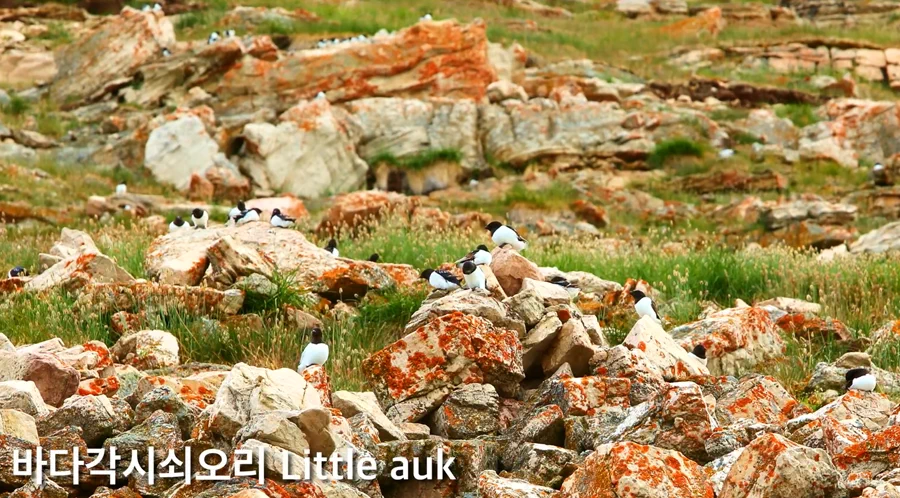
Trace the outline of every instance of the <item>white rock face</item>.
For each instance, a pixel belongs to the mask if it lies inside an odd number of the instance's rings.
[[[338,391],[332,394],[332,401],[335,407],[341,410],[344,416],[348,418],[363,412],[372,422],[378,431],[380,439],[384,442],[396,440],[402,441],[407,439],[403,431],[388,418],[382,410],[374,393],[370,392],[360,392]]]
[[[47,415],[50,411],[43,399],[40,392],[34,382],[30,381],[25,381],[14,380],[0,382],[0,409],[11,409],[20,411],[36,417]]]
[[[290,193],[300,197],[311,198],[357,189],[364,184],[368,165],[356,154],[354,124],[326,101],[302,102],[285,112],[277,126],[267,123],[252,123],[245,126],[243,134],[250,154],[241,161],[241,168],[251,179],[255,187],[265,192],[275,192]]]
[[[0,434],[16,437],[30,442],[37,445],[40,441],[34,418],[28,414],[17,410],[7,409],[0,409]]]
[[[680,380],[699,375],[709,375],[709,370],[695,357],[679,345],[659,324],[649,317],[644,316],[637,322],[623,342],[626,347],[642,350],[649,361],[662,369],[663,375],[676,380]]]
[[[218,145],[208,134],[201,119],[193,115],[185,115],[175,120],[166,123],[151,131],[146,145],[144,165],[149,169],[157,180],[183,191],[189,187],[192,173],[202,173],[222,160],[219,156]]]
[[[121,338],[111,350],[111,354],[117,362],[134,365],[139,369],[153,369],[171,367],[179,365],[179,345],[175,336],[168,332],[160,330],[144,330]]]

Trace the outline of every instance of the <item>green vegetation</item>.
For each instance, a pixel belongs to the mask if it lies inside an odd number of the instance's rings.
[[[456,149],[430,149],[414,155],[405,157],[399,158],[389,152],[383,152],[379,153],[372,158],[369,163],[375,165],[382,163],[388,164],[394,167],[415,171],[419,171],[439,162],[451,162],[458,163],[462,161],[463,157],[461,152]]]
[[[38,35],[39,39],[50,41],[55,45],[59,44],[70,43],[72,39],[71,35],[62,23],[58,22],[50,22],[47,27],[49,27],[47,31]]]
[[[749,111],[745,109],[728,107],[730,108],[713,110],[709,115],[710,119],[719,122],[723,121],[726,122],[737,121],[745,118],[749,115]]]
[[[30,110],[31,106],[28,101],[17,95],[14,94],[10,96],[10,102],[3,106],[2,109],[3,113],[12,116],[21,116]]]
[[[652,169],[662,168],[670,159],[688,156],[693,157],[702,157],[704,150],[704,146],[696,141],[684,138],[675,138],[662,141],[658,143],[648,157],[647,162]]]
[[[774,107],[777,117],[790,119],[796,127],[804,127],[821,121],[820,117],[816,115],[816,108],[808,104],[779,104]]]

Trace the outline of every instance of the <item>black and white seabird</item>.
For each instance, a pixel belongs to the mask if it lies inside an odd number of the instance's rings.
[[[251,222],[260,221],[260,215],[262,211],[258,208],[251,208],[242,212],[236,217],[234,219],[235,225],[239,226]]]
[[[125,195],[127,192],[127,185],[125,181],[121,181],[116,187],[115,192],[117,196]]]
[[[244,201],[238,201],[237,206],[233,208],[229,211],[229,220],[233,220],[237,217],[243,212],[246,211],[246,207]]]
[[[170,57],[171,55],[171,53],[169,49],[167,48],[163,48],[161,53],[163,57]]]
[[[707,365],[706,348],[701,344],[697,344],[690,353],[694,356],[705,366]]]
[[[208,36],[207,43],[209,44],[213,44],[219,41],[221,38],[220,34],[216,31],[214,31]]]
[[[639,317],[648,316],[652,318],[659,323],[661,322],[657,308],[654,302],[640,290],[634,290],[629,293],[635,301],[634,307]]]
[[[718,154],[720,159],[728,159],[734,156],[736,153],[734,149],[727,148],[725,149],[720,150]]]
[[[559,275],[552,277],[548,282],[565,288],[571,297],[576,297],[580,293],[580,289],[575,285],[570,282],[565,278]]]
[[[10,270],[7,275],[7,278],[12,278],[23,277],[28,276],[28,271],[24,267],[20,266],[16,266]]]
[[[329,354],[329,346],[322,341],[322,331],[318,326],[312,329],[312,335],[310,343],[304,349],[301,355],[300,361],[298,365],[298,372],[301,372],[308,367],[314,365],[324,365],[328,358]]]
[[[380,255],[377,253],[372,253],[367,260],[370,262],[378,262],[380,258]]]
[[[151,10],[151,6],[148,4],[146,4],[142,7],[141,11],[144,12],[150,12]]]
[[[169,234],[183,229],[187,229],[191,227],[179,216],[175,216],[177,217],[170,223],[169,228]]]
[[[152,11],[156,12],[161,11],[164,9],[160,3],[154,3],[153,8],[152,6]]]
[[[428,13],[426,14],[420,18],[420,21],[429,21],[433,20],[432,14]]]
[[[330,239],[326,246],[323,248],[330,253],[335,257],[339,257],[339,252],[336,240],[334,239]]]
[[[854,368],[847,371],[845,375],[846,385],[845,383],[845,389],[850,390],[869,391],[870,392],[874,390],[876,386],[876,378],[867,368]]]
[[[493,221],[486,226],[485,228],[490,231],[493,242],[499,246],[510,245],[514,250],[521,251],[525,249],[527,244],[526,240],[519,235],[514,229],[497,221]]]
[[[466,261],[462,266],[465,282],[468,289],[481,289],[486,290],[486,278],[484,273],[481,268],[471,261]]]
[[[322,91],[321,91],[319,92],[318,92],[315,98],[315,100],[326,100],[326,93]]]
[[[208,212],[204,210],[199,208],[194,208],[191,215],[191,220],[195,228],[208,228],[208,223],[209,217]]]
[[[272,212],[270,222],[272,226],[280,228],[289,228],[294,226],[296,220],[281,213],[280,209],[276,208]]]
[[[492,261],[492,255],[485,245],[479,245],[476,249],[467,254],[464,258],[456,261],[456,265],[460,266],[466,262],[469,261],[473,262],[476,266],[485,265],[490,265]]]
[[[226,39],[230,38],[234,38],[236,35],[236,31],[233,29],[225,29],[223,33]]]
[[[459,288],[460,284],[459,279],[449,272],[445,270],[438,270],[426,269],[420,274],[420,278],[427,280],[432,287],[441,290],[449,290]]]

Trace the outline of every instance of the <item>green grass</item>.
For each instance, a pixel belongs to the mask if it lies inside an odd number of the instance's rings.
[[[29,111],[32,105],[28,101],[17,95],[14,94],[10,96],[10,101],[5,105],[2,108],[3,113],[12,116],[19,116],[23,115]]]
[[[380,152],[370,159],[369,163],[375,165],[382,163],[388,164],[394,167],[415,171],[419,171],[439,162],[447,162],[460,163],[463,158],[462,153],[456,149],[448,149],[430,149],[414,155],[399,158],[389,152]]]
[[[50,41],[55,45],[69,43],[72,41],[72,37],[64,24],[60,22],[51,22],[47,24],[48,30],[37,37],[38,39]]]
[[[728,108],[715,110],[709,113],[709,118],[717,122],[721,121],[730,122],[745,119],[749,114],[749,110],[738,108],[732,108]]]
[[[774,107],[775,112],[778,117],[790,119],[797,127],[804,127],[821,121],[821,119],[816,113],[816,108],[808,104],[779,104]]]
[[[673,138],[657,143],[653,150],[648,157],[647,162],[651,168],[656,169],[663,167],[666,163],[672,159],[686,156],[693,157],[702,157],[704,150],[703,145],[695,141],[684,138]]]

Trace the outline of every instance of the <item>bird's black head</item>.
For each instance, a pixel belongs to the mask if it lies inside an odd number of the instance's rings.
[[[641,291],[636,289],[632,291],[631,290],[630,294],[634,300],[636,302],[640,301],[643,298],[647,296]]]
[[[240,200],[242,201],[238,201],[237,205],[237,209],[242,212],[246,210],[246,207],[244,201]]]
[[[181,226],[184,224],[184,220],[179,216],[176,216],[174,223],[177,226]]]
[[[435,270],[430,269],[426,269],[420,274],[420,278],[427,280],[428,280],[434,271]]]
[[[471,261],[467,261],[462,265],[462,270],[464,274],[469,275],[473,273],[477,268],[477,266]]]
[[[20,277],[27,276],[28,274],[27,270],[23,267],[21,266],[17,266],[9,271],[8,275],[10,276],[8,277]]]
[[[199,219],[203,217],[203,210],[199,208],[195,208],[192,212],[192,216],[197,219]]]
[[[503,225],[498,221],[494,221],[486,225],[485,229],[490,231],[491,233],[492,234]]]
[[[697,344],[693,349],[691,352],[693,355],[701,359],[706,359],[706,348],[701,344]]]
[[[569,288],[574,286],[565,278],[558,275],[553,277],[549,281],[550,283],[564,287]]]
[[[336,240],[332,238],[329,241],[325,248],[325,249],[330,251],[336,248],[337,248],[337,244]]]
[[[124,180],[123,180],[119,182],[119,185],[127,185],[127,182]]]
[[[476,251],[483,251],[488,252],[488,247],[487,249],[486,245],[482,244],[482,245],[477,246]]]
[[[281,212],[279,208],[275,208],[272,212],[272,216],[281,216]]]
[[[368,259],[368,261],[373,262],[378,262],[380,258],[380,255],[377,253],[373,253]]]
[[[845,389],[849,389],[854,379],[870,374],[869,370],[866,368],[855,368],[848,370],[845,374],[845,381],[846,379]]]
[[[311,332],[311,343],[314,344],[318,344],[322,342],[322,335],[323,337],[322,330],[318,327],[314,327]]]

